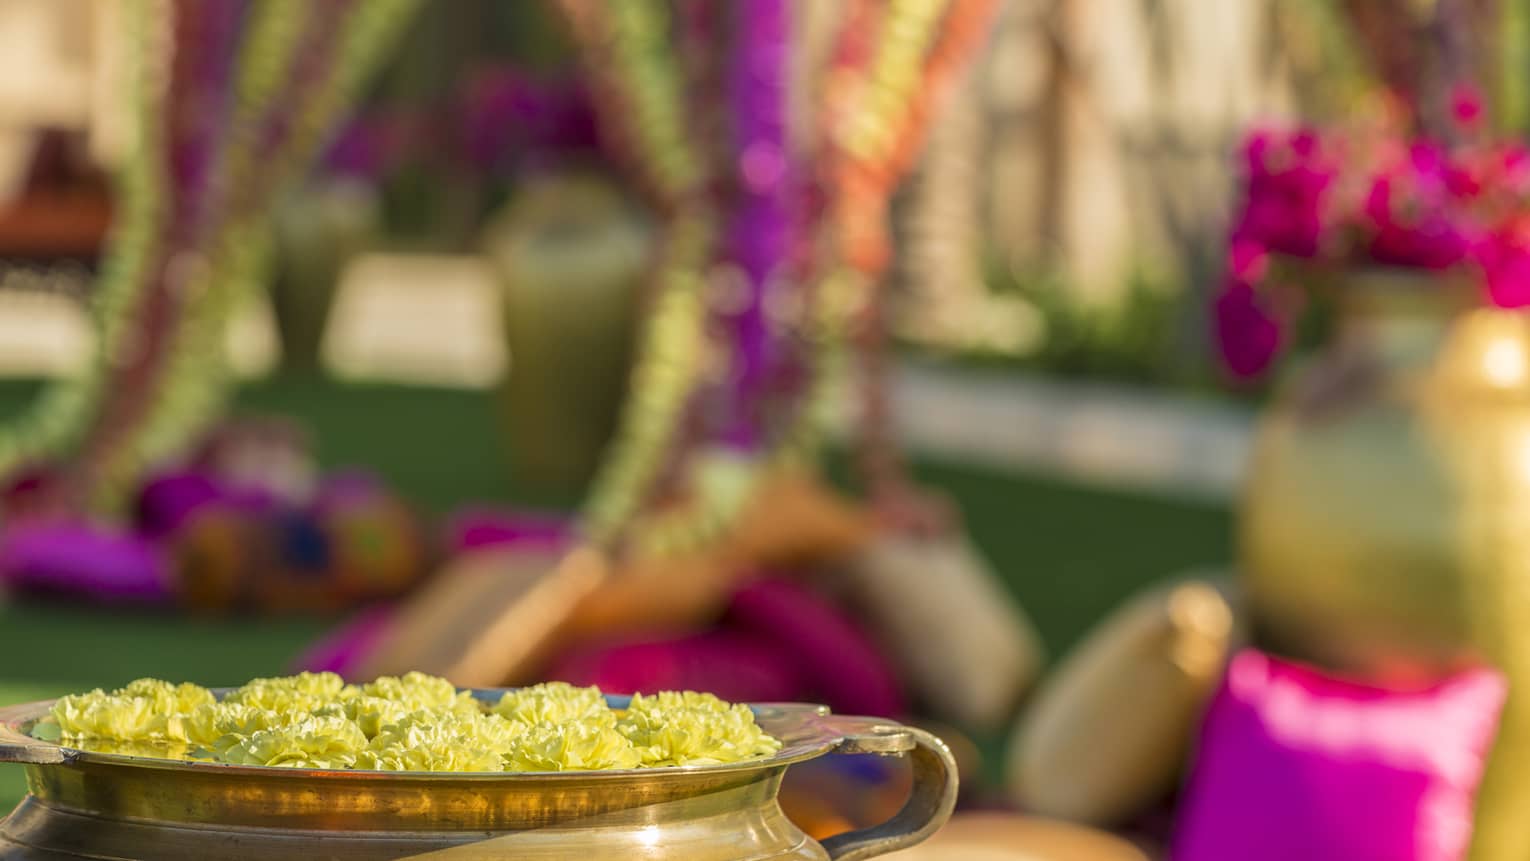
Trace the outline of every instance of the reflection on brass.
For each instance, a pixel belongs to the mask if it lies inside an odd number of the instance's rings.
[[[1521,311],[1460,308],[1435,277],[1416,284],[1354,285],[1365,303],[1346,318],[1335,356],[1365,356],[1377,373],[1361,376],[1329,410],[1303,410],[1301,387],[1268,412],[1260,430],[1243,511],[1242,558],[1257,633],[1276,650],[1332,668],[1400,684],[1424,684],[1465,665],[1487,661],[1506,672],[1511,688],[1477,801],[1473,861],[1523,861],[1530,852],[1530,613],[1530,318]],[[1327,374],[1333,357],[1324,357],[1305,373],[1308,381]]]
[[[0,762],[26,763],[30,794],[0,826],[0,861],[82,858],[227,859],[398,859],[691,859],[701,861],[732,859],[864,859],[918,844],[948,819],[956,797],[956,766],[944,743],[928,733],[881,719],[833,716],[819,706],[757,706],[758,722],[785,743],[781,752],[770,758],[729,765],[623,771],[528,774],[395,773],[228,766],[77,751],[31,737],[29,729],[52,705],[44,702],[0,710]],[[791,764],[834,752],[912,756],[915,786],[908,804],[890,823],[814,844],[786,818],[775,800],[782,776]]]
[[[1437,359],[1457,311],[1435,277],[1347,284],[1349,307],[1335,345],[1302,373],[1261,419],[1241,512],[1240,549],[1256,637],[1272,650],[1334,669],[1402,683],[1425,683],[1474,660],[1465,590],[1470,568],[1468,538],[1463,532],[1466,497],[1483,492],[1456,468],[1451,447],[1465,443],[1460,434],[1441,434],[1438,424],[1481,421],[1469,410],[1432,416],[1425,407],[1428,402],[1465,404],[1472,381],[1436,374]]]

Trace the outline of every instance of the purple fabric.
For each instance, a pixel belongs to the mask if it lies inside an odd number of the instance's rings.
[[[390,605],[380,605],[361,612],[305,650],[294,662],[293,671],[333,672],[350,679],[364,659],[377,649],[392,623],[396,610]]]
[[[335,506],[346,506],[361,501],[369,501],[387,493],[387,488],[375,474],[361,470],[348,470],[333,473],[325,477],[317,489],[313,504],[316,510],[322,511]]]
[[[615,645],[593,645],[567,653],[552,664],[546,676],[580,685],[597,685],[609,693],[653,693],[664,690],[692,690],[709,692],[730,701],[753,702],[801,700],[804,688],[790,661],[781,656],[770,641],[740,632],[718,630],[675,639],[638,641]]]
[[[643,639],[616,644],[592,644],[570,652],[552,666],[549,677],[581,684],[597,684],[607,691],[623,693],[669,689],[707,690],[727,699],[750,701],[807,700],[823,702],[839,713],[892,715],[904,713],[905,700],[892,669],[867,638],[844,614],[806,588],[784,580],[760,580],[741,589],[734,597],[721,627],[709,632],[676,638]]]
[[[786,129],[787,47],[790,25],[787,0],[742,0],[736,5],[738,44],[730,83],[737,148],[735,165],[738,196],[727,242],[728,254],[745,276],[746,299],[732,314],[734,352],[733,387],[724,438],[732,445],[748,449],[758,444],[759,422],[773,359],[766,305],[766,291],[774,288],[790,252],[789,168]]]
[[[488,509],[466,509],[455,514],[445,529],[445,551],[452,556],[472,550],[513,544],[539,546],[554,550],[571,544],[573,533],[572,523],[564,516],[529,512]]]
[[[168,163],[175,190],[173,204],[180,208],[176,215],[185,226],[206,215],[211,201],[207,200],[221,138],[228,125],[226,117],[232,102],[232,82],[245,20],[251,5],[248,0],[201,0],[195,3],[178,2],[175,9],[174,60],[177,66],[173,73],[165,115],[169,128]]]
[[[572,156],[591,156],[599,154],[600,142],[590,95],[578,80],[538,77],[512,66],[490,66],[469,75],[459,112],[462,156],[481,171],[492,172],[518,167],[516,160],[567,159]]]
[[[148,481],[140,493],[138,504],[138,527],[143,537],[152,540],[167,539],[178,531],[204,506],[216,504],[244,512],[254,518],[277,510],[278,502],[268,494],[248,489],[234,490],[207,472],[194,470],[160,475]]]
[[[772,644],[777,652],[787,657],[815,697],[840,713],[889,716],[904,714],[906,701],[893,668],[874,645],[871,639],[842,611],[806,587],[784,579],[762,579],[746,585],[734,595],[725,619],[732,628],[751,633]]]
[[[1197,756],[1184,799],[1173,858],[1180,861],[1454,861],[1463,857],[1470,838],[1472,802],[1506,691],[1503,677],[1489,670],[1466,672],[1419,693],[1392,691],[1335,678],[1249,650],[1236,655],[1204,721]]]
[[[24,522],[8,526],[0,536],[0,584],[17,592],[43,594],[108,603],[164,604],[172,599],[167,563],[154,543],[135,536],[79,523]]]

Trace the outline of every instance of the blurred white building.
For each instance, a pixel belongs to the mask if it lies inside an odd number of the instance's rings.
[[[1219,260],[1235,144],[1250,121],[1292,112],[1291,74],[1282,52],[1273,0],[1005,0],[989,49],[934,131],[921,173],[914,181],[901,229],[907,255],[901,329],[918,340],[979,339],[998,349],[1034,334],[1024,307],[990,299],[983,284],[985,252],[1016,271],[1045,271],[1062,279],[1082,302],[1110,302],[1139,274],[1161,283],[1183,283]]]

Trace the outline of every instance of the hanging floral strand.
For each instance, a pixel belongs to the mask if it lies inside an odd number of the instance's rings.
[[[835,382],[844,378],[850,364],[850,341],[858,347],[863,401],[858,423],[861,472],[875,493],[893,491],[907,483],[890,429],[884,358],[885,327],[875,290],[890,257],[886,208],[897,185],[909,171],[922,148],[931,113],[952,86],[986,34],[996,5],[992,0],[911,1],[886,6],[861,0],[850,6],[826,79],[819,114],[822,182],[825,189],[829,239],[818,249],[818,281],[806,334],[812,368],[809,390],[792,425],[784,432],[778,455],[782,462],[797,463],[816,459],[836,398]],[[871,41],[871,33],[882,33],[880,42]],[[864,103],[872,106],[863,112],[855,107]]]
[[[706,164],[691,144],[687,131],[683,80],[670,49],[670,20],[663,2],[638,0],[612,6],[595,0],[557,0],[581,46],[604,128],[618,143],[666,219],[664,239],[629,396],[615,438],[598,473],[584,509],[584,528],[591,539],[604,546],[618,542],[626,525],[650,499],[664,467],[674,453],[680,425],[696,385],[704,346],[704,268],[715,242]]]
[[[132,6],[137,141],[121,179],[122,211],[94,310],[100,341],[92,371],[44,397],[31,419],[0,436],[0,470],[10,471],[24,461],[67,454],[50,503],[65,510],[114,510],[145,464],[176,452],[219,406],[226,384],[222,346],[230,312],[256,282],[266,243],[266,220],[278,194],[293,182],[419,0],[339,0],[317,4],[294,0],[135,0]],[[160,23],[169,22],[172,50],[159,43]]]
[[[736,49],[755,55],[752,68],[740,67],[733,91],[736,185],[722,184],[765,229],[746,230],[748,219],[732,220],[731,240],[722,247],[744,273],[744,302],[732,301],[737,279],[720,279],[727,296],[704,295],[702,273],[712,253],[710,226],[723,207],[711,201],[704,160],[684,142],[692,121],[682,97],[665,13],[652,0],[613,7],[582,0],[558,0],[583,50],[609,134],[627,146],[630,158],[674,228],[691,215],[693,230],[708,237],[684,249],[698,255],[678,263],[672,246],[667,251],[624,422],[586,508],[587,529],[598,542],[613,542],[641,515],[643,548],[657,553],[695,547],[728,528],[763,472],[813,461],[820,444],[833,383],[845,366],[849,334],[863,332],[867,306],[887,258],[886,209],[893,189],[919,150],[930,105],[944,92],[955,69],[985,28],[993,0],[852,0],[844,18],[834,60],[822,76],[809,76],[824,91],[820,140],[816,142],[817,184],[793,180],[776,111],[762,112],[756,101],[767,96],[784,104],[785,49],[767,44],[769,38],[787,39],[784,4],[764,0],[740,5]],[[725,408],[716,439],[680,450],[680,427],[697,393],[709,306],[723,309],[733,338],[730,373],[740,385],[731,395],[751,401]],[[770,352],[791,341],[807,344],[808,379],[793,392],[772,389]],[[681,504],[654,511],[655,485],[666,462],[684,456],[689,484]],[[768,306],[788,306],[786,293],[795,293],[800,315],[788,332],[769,324]],[[814,238],[820,223],[829,227],[827,242]],[[779,242],[778,228],[799,237]],[[767,249],[774,260],[754,259]]]

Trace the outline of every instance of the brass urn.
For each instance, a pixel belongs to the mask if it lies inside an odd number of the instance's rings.
[[[1530,802],[1530,639],[1530,313],[1480,306],[1470,284],[1440,274],[1360,272],[1345,287],[1342,319],[1333,346],[1298,375],[1261,420],[1241,514],[1241,560],[1255,636],[1265,647],[1321,666],[1393,685],[1426,684],[1453,670],[1485,662],[1505,671],[1511,688],[1477,799],[1473,859],[1530,858],[1530,821],[1522,814]]]
[[[527,181],[503,213],[484,232],[483,247],[501,279],[504,301],[504,323],[510,366],[498,392],[510,469],[517,482],[547,491],[577,492],[589,480],[614,429],[625,391],[642,284],[648,270],[651,248],[648,226],[610,182],[592,175],[552,175]]]
[[[1463,470],[1462,449],[1484,442],[1467,427],[1526,412],[1525,389],[1496,386],[1490,363],[1445,359],[1490,348],[1482,330],[1509,312],[1470,311],[1455,280],[1428,273],[1368,269],[1341,284],[1341,313],[1334,342],[1291,380],[1261,417],[1241,511],[1240,550],[1256,638],[1269,649],[1330,668],[1384,680],[1428,682],[1475,659],[1467,587],[1478,565],[1469,520],[1475,509],[1511,501]],[[1517,452],[1499,451],[1506,465]],[[1474,409],[1452,409],[1471,400]]]
[[[79,751],[31,737],[31,728],[52,706],[45,702],[0,709],[0,761],[25,764],[30,793],[10,816],[0,821],[0,861],[62,861],[88,858],[253,861],[298,858],[349,859],[536,859],[688,861],[857,861],[919,844],[949,819],[957,791],[956,765],[944,742],[925,732],[882,719],[835,716],[820,706],[755,705],[756,720],[784,743],[772,757],[730,764],[588,772],[510,773],[419,773],[236,766]],[[786,818],[776,798],[787,767],[829,753],[908,755],[913,773],[912,795],[900,813],[882,825],[814,842]],[[475,695],[493,702],[502,691],[480,689]],[[614,708],[625,707],[627,697],[609,697]]]

